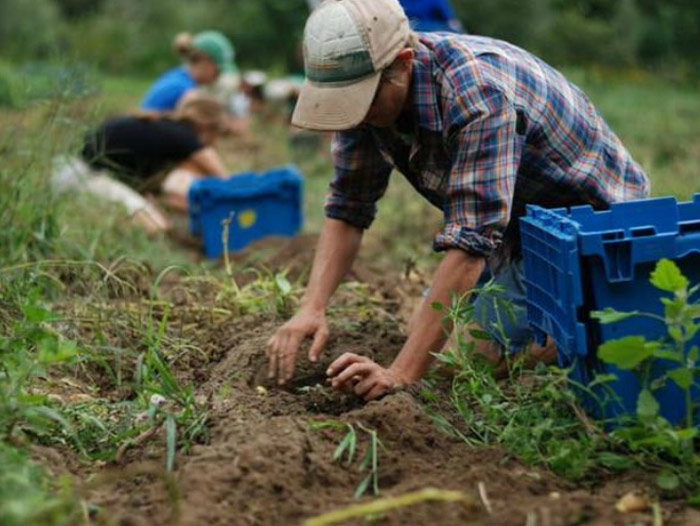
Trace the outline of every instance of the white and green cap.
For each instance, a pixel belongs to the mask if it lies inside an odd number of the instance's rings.
[[[397,0],[325,0],[310,16],[306,23],[303,42],[306,79],[292,117],[292,123],[299,127],[318,130],[343,130],[352,128],[360,124],[368,112],[379,83],[382,70],[391,64],[398,54],[408,43],[410,32],[407,17]]]
[[[217,67],[221,73],[235,73],[237,70],[234,60],[235,54],[233,46],[227,37],[218,31],[208,30],[195,35],[191,45],[192,50],[206,55]]]

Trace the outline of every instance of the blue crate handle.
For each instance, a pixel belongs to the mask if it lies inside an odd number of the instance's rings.
[[[700,237],[700,194],[696,194],[691,202],[678,203],[675,198],[670,197],[615,203],[611,205],[609,210],[596,212],[590,206],[572,207],[569,217],[580,226],[579,236],[581,256],[599,256],[604,263],[606,275],[610,282],[625,282],[634,278],[634,268],[637,264],[656,261],[664,257],[675,259],[699,252],[697,241]]]

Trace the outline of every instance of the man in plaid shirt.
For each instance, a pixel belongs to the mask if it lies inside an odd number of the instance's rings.
[[[292,123],[310,129],[335,131],[332,149],[335,171],[325,209],[327,218],[320,238],[309,283],[299,312],[274,334],[269,343],[270,375],[283,383],[292,377],[298,346],[305,337],[313,337],[309,358],[316,361],[329,335],[324,311],[329,299],[357,254],[363,230],[369,227],[394,167],[402,173],[419,193],[444,212],[444,226],[434,239],[434,249],[446,252],[433,277],[433,284],[410,328],[406,343],[388,369],[354,353],[341,356],[328,369],[334,388],[352,387],[358,395],[370,401],[391,389],[418,380],[429,365],[431,352],[439,351],[447,339],[438,314],[431,309],[432,302],[449,303],[450,292],[463,293],[475,286],[488,258],[496,280],[505,290],[505,297],[520,310],[513,320],[502,319],[503,331],[492,330],[493,302],[476,298],[479,325],[492,334],[494,342],[477,342],[478,352],[496,361],[502,352],[519,352],[533,340],[524,312],[525,298],[517,226],[526,204],[554,207],[588,204],[600,210],[613,202],[646,197],[650,187],[646,176],[582,92],[540,59],[508,43],[478,36],[412,33],[397,0],[327,0],[309,17],[303,38],[307,79],[295,110]]]

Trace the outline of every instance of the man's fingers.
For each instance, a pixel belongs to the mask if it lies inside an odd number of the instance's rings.
[[[316,362],[318,359],[326,344],[329,337],[329,331],[324,327],[320,327],[316,332],[311,346],[309,352],[309,360],[312,362]]]
[[[388,388],[380,384],[377,384],[364,396],[364,400],[367,401],[375,400],[386,394],[388,392]]]
[[[350,365],[354,363],[362,361],[367,360],[367,358],[361,356],[353,353],[345,353],[331,363],[327,370],[327,376],[334,376],[340,371],[341,371]]]
[[[289,336],[285,333],[284,333],[278,337],[277,345],[275,351],[276,356],[275,359],[276,367],[273,378],[279,380],[283,377],[284,357],[284,350]]]
[[[363,397],[376,386],[376,377],[372,375],[369,375],[355,385],[353,389],[354,393],[359,397]]]
[[[271,379],[275,378],[277,374],[278,343],[278,337],[275,335],[269,340],[267,349],[268,359],[268,378]]]
[[[348,366],[333,378],[332,384],[334,388],[337,388],[349,381],[355,376],[366,377],[376,366],[376,364],[369,362],[357,362]]]
[[[296,355],[301,341],[302,336],[292,334],[288,338],[282,351],[282,355],[281,359],[282,365],[281,370],[282,368],[281,374],[278,378],[281,384],[282,384],[291,379],[293,375]]]

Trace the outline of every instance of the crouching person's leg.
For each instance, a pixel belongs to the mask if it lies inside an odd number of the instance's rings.
[[[104,172],[94,170],[81,159],[74,157],[61,157],[54,160],[54,167],[51,177],[51,186],[56,193],[87,192],[98,198],[122,204],[132,217],[133,221],[150,235],[155,235],[168,230],[171,225],[161,211],[137,192],[128,186],[112,178]]]
[[[469,327],[456,327],[445,349],[454,348],[458,337],[467,342],[474,341],[474,354],[494,366],[494,374],[501,376],[507,372],[508,363],[514,360],[523,360],[525,367],[531,367],[540,362],[551,363],[556,361],[557,351],[553,341],[549,338],[544,346],[537,344],[527,319],[525,285],[523,279],[523,264],[520,260],[505,265],[495,274],[492,282],[495,287],[490,286],[479,292],[474,302],[474,318]],[[475,329],[487,338],[474,338]]]
[[[172,171],[166,175],[161,187],[164,201],[169,207],[182,212],[186,212],[188,208],[188,196],[189,190],[193,183],[205,177],[194,164],[186,161],[182,163]]]
[[[130,215],[135,223],[150,235],[156,235],[168,231],[171,227],[170,222],[160,210],[143,196],[128,186],[114,179],[103,173],[98,173],[87,181],[85,188],[92,193],[106,200],[122,204]]]

